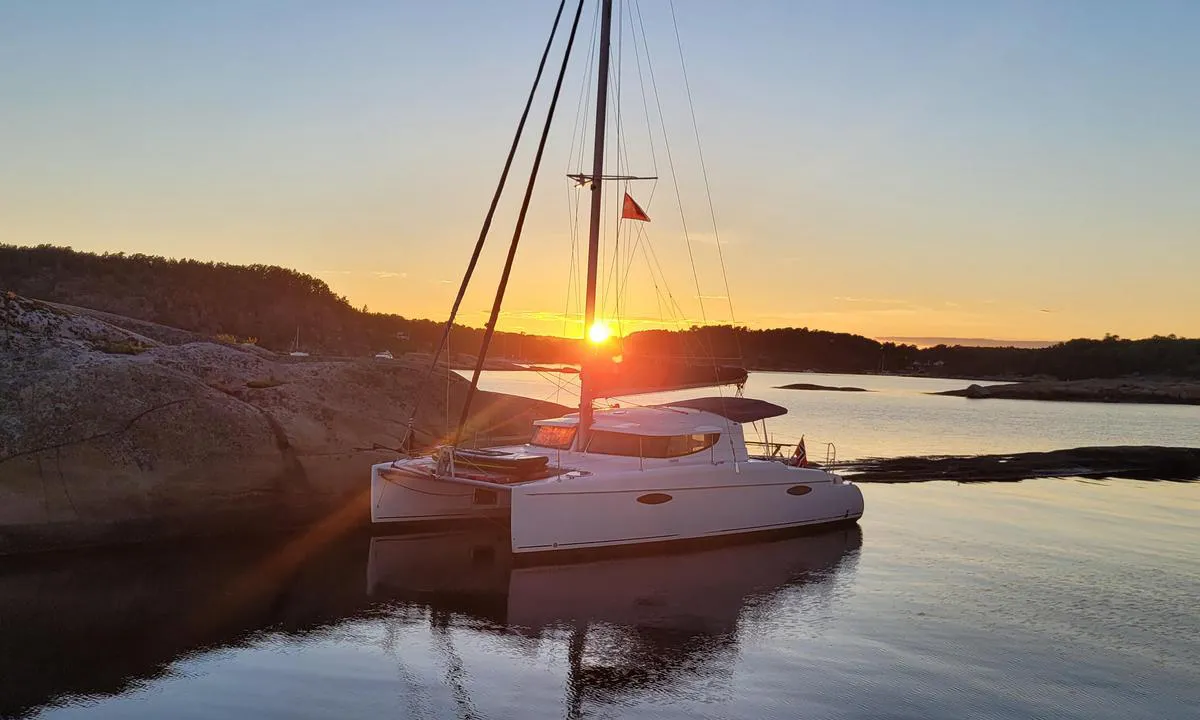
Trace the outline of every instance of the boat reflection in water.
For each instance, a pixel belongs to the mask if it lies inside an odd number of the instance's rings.
[[[428,607],[433,631],[444,630],[459,617],[476,628],[515,638],[568,637],[568,716],[578,716],[587,703],[605,704],[650,689],[663,694],[673,681],[730,674],[736,661],[739,623],[749,609],[759,615],[770,613],[773,602],[800,593],[807,607],[832,602],[835,587],[853,571],[862,537],[860,527],[853,525],[826,533],[684,553],[605,559],[566,565],[515,567],[505,534],[485,531],[399,535],[372,538],[367,573],[367,592],[372,598]]]
[[[786,617],[798,592],[812,609],[826,603],[849,576],[862,536],[855,525],[824,534],[689,553],[606,560],[569,565],[515,568],[504,534],[420,534],[371,539],[361,534],[316,543],[310,534],[252,542],[135,549],[0,561],[0,717],[23,717],[60,707],[112,703],[107,712],[133,710],[144,697],[159,698],[153,709],[175,715],[174,702],[191,703],[192,683],[217,683],[224,704],[185,707],[193,718],[226,717],[231,707],[247,717],[268,714],[262,695],[246,687],[286,689],[302,676],[316,679],[353,712],[371,699],[339,689],[337,642],[338,627],[365,633],[352,651],[370,667],[381,651],[404,667],[421,662],[426,631],[441,665],[480,632],[523,657],[533,648],[567,657],[569,715],[582,708],[678,692],[687,678],[730,676],[736,663],[739,625],[748,617]],[[419,695],[441,684],[464,686],[472,669],[489,660],[475,648],[451,663],[462,672],[424,683]],[[497,667],[514,680],[533,682],[541,673],[535,665],[505,663]],[[287,671],[228,673],[227,663],[253,668],[260,653]],[[146,695],[143,689],[165,677],[177,679]],[[389,646],[389,636],[418,640]],[[378,687],[389,698],[396,688]]]

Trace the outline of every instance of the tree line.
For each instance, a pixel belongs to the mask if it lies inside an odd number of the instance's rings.
[[[682,331],[648,331],[634,334],[626,339],[626,350],[632,354],[703,356],[736,362],[739,358],[749,367],[768,370],[868,373],[924,374],[968,378],[1011,378],[1046,377],[1066,380],[1121,377],[1137,375],[1200,378],[1200,340],[1163,336],[1134,340],[1107,335],[1102,339],[1075,339],[1041,348],[985,347],[940,345],[922,348],[912,345],[878,341],[858,335],[800,328],[784,328],[760,330],[729,326],[705,326]]]
[[[389,349],[393,353],[432,351],[440,338],[445,323],[359,309],[317,277],[273,265],[237,265],[125,253],[94,254],[52,245],[29,247],[0,245],[0,289],[39,299],[95,309],[205,334],[252,338],[262,347],[285,353],[293,348],[298,331],[301,350],[315,354],[362,356]],[[753,329],[733,326],[704,326],[681,331],[652,330],[633,333],[621,341],[620,352],[628,356],[671,356],[742,364],[752,369],[861,373],[887,372],[982,378],[1014,378],[1042,376],[1064,379],[1121,377],[1135,374],[1200,378],[1200,340],[1170,336],[1131,340],[1109,335],[1102,339],[1076,339],[1043,348],[939,346],[925,348],[874,340],[863,336],[802,328]],[[583,351],[579,340],[498,331],[488,355],[539,363],[577,363]],[[455,325],[451,348],[458,354],[477,355],[482,339],[482,329]]]
[[[292,351],[299,335],[299,350],[315,354],[363,357],[386,349],[394,353],[431,351],[440,339],[445,323],[359,309],[317,277],[273,265],[238,265],[137,254],[114,253],[94,254],[52,245],[29,247],[0,245],[0,289],[37,299],[90,308],[204,334],[253,341],[260,346],[278,352]],[[525,354],[533,362],[576,362],[577,341],[498,332],[492,342],[492,356]],[[457,354],[477,355],[483,336],[482,329],[456,325],[451,336],[451,349]]]

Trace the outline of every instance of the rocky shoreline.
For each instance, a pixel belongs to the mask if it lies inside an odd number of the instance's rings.
[[[1044,380],[984,386],[973,384],[964,389],[934,393],[939,395],[956,396],[974,399],[1008,399],[1121,403],[1182,404],[1200,404],[1200,381],[1179,379],[1118,378],[1114,379],[1095,379],[1070,381]]]
[[[426,379],[425,365],[400,361],[293,359],[252,346],[200,341],[185,331],[5,294],[0,297],[0,553],[277,530],[292,524],[321,520],[353,524],[367,517],[368,466],[393,457],[403,436],[411,402]],[[474,404],[470,430],[491,438],[525,437],[533,419],[562,413],[560,405],[483,392]],[[435,443],[461,411],[468,383],[455,373],[438,370],[415,426],[419,443]]]
[[[1077,478],[1191,482],[1200,480],[1200,448],[1145,446],[1104,446],[1005,454],[962,456],[913,456],[889,458],[868,458],[840,463],[835,468],[857,483],[902,483],[935,481],[974,482],[1017,482],[1038,478]]]

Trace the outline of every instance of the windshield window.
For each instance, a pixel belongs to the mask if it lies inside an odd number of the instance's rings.
[[[590,436],[587,449],[589,453],[648,458],[669,458],[689,455],[712,447],[718,441],[719,433],[694,434],[674,436],[644,436],[606,431],[593,431]]]
[[[576,431],[576,427],[570,426],[541,425],[543,426],[535,426],[534,434],[530,444],[555,449],[569,449],[573,441]]]

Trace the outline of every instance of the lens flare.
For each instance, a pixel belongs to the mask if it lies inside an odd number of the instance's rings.
[[[607,324],[597,320],[591,327],[588,332],[588,338],[591,343],[596,344],[602,344],[608,340],[611,336],[611,331]]]

